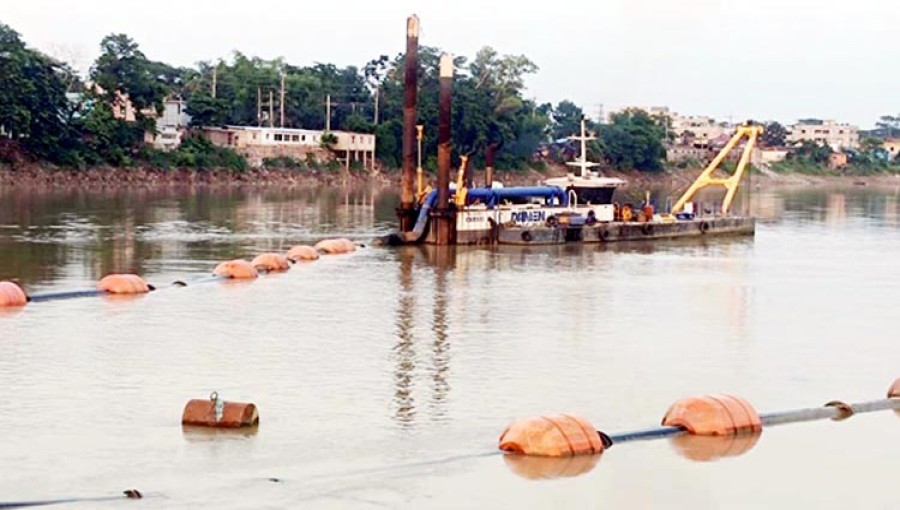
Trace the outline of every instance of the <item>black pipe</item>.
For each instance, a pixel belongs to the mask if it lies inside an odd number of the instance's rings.
[[[0,502],[0,509],[26,508],[31,507],[54,505],[81,502],[97,502],[112,501],[126,499],[142,499],[143,495],[138,491],[133,489],[124,491],[122,495],[115,496],[76,498],[72,498],[52,500],[17,502]]]

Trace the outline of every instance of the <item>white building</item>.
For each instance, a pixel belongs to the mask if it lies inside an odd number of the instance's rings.
[[[180,146],[184,134],[190,123],[191,118],[186,112],[186,102],[179,98],[167,98],[163,103],[163,110],[162,114],[156,118],[156,134],[153,141],[154,147],[161,150],[173,150]]]
[[[860,147],[859,132],[859,127],[836,122],[832,120],[827,121],[798,123],[788,128],[787,140],[788,144],[796,145],[804,141],[809,141],[828,145],[835,151],[841,151],[845,149],[856,149]]]

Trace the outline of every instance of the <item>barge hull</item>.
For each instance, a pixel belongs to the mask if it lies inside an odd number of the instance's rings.
[[[457,232],[457,244],[464,245],[489,244],[512,245],[552,245],[570,243],[602,243],[632,241],[645,241],[701,237],[736,236],[753,236],[755,232],[755,218],[745,217],[721,217],[719,218],[701,218],[671,222],[621,222],[599,223],[588,226],[569,227],[562,225],[554,227],[544,226],[527,227],[523,226],[508,227],[498,226],[489,232],[484,230],[464,232]]]

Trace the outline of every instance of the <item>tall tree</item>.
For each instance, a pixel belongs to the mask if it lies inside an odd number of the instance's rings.
[[[154,66],[139,49],[138,44],[125,34],[110,34],[101,41],[101,53],[91,70],[91,76],[95,83],[103,89],[103,94],[107,102],[112,103],[116,102],[119,94],[126,95],[136,110],[135,114],[138,119],[145,118],[144,112],[151,109],[161,112],[163,99],[166,93],[165,82],[153,73],[160,66]]]
[[[787,132],[786,128],[777,122],[771,122],[766,124],[761,139],[761,144],[766,147],[784,147],[786,144]]]

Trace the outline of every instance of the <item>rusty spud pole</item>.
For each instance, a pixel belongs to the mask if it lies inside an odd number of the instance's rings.
[[[486,166],[485,183],[485,187],[490,188],[492,187],[493,181],[494,163],[496,150],[498,149],[498,144],[492,143],[487,146],[485,160]]]
[[[452,234],[451,227],[453,222],[448,210],[449,200],[449,190],[451,166],[451,120],[452,88],[454,71],[453,66],[453,56],[449,54],[442,54],[440,61],[439,123],[438,128],[438,162],[436,220],[435,224],[436,232],[435,240],[438,245],[446,245],[451,243]]]
[[[415,194],[414,184],[416,173],[416,145],[418,57],[419,19],[415,14],[407,19],[406,49],[404,91],[402,157],[401,204],[399,214],[400,218],[400,230],[406,232],[411,230],[414,222]]]

